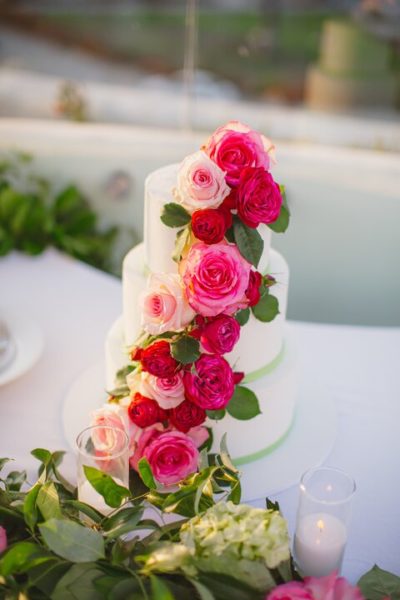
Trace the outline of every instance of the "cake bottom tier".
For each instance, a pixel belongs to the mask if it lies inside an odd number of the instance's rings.
[[[257,379],[249,383],[244,380],[243,385],[252,389],[259,399],[261,414],[249,420],[237,420],[227,414],[221,421],[208,420],[207,425],[213,429],[213,451],[218,453],[222,436],[226,433],[228,449],[232,458],[237,465],[245,464],[261,458],[266,455],[283,442],[291,427],[295,412],[296,395],[298,390],[295,345],[289,331],[289,327],[285,327],[284,345],[279,356],[267,366]],[[106,365],[107,389],[113,389],[116,371],[129,362],[123,350],[124,344],[122,320],[120,317],[112,326],[106,338]]]

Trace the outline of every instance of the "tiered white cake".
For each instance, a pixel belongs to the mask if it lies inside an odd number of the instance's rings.
[[[220,421],[209,421],[208,425],[212,427],[214,438],[214,449],[218,450],[221,437],[226,432],[229,450],[236,464],[243,464],[260,458],[269,452],[281,442],[290,429],[294,416],[297,385],[296,378],[296,364],[293,347],[285,326],[289,273],[288,265],[282,255],[271,248],[271,230],[265,225],[260,225],[259,230],[264,242],[264,248],[258,269],[263,274],[269,274],[277,279],[272,291],[279,301],[279,313],[272,322],[260,322],[251,315],[247,324],[243,326],[240,339],[234,349],[226,358],[234,369],[245,373],[245,384],[257,394],[262,413],[249,420],[236,420],[228,414]],[[134,343],[141,331],[140,297],[145,288],[148,275],[152,273],[177,273],[178,266],[171,258],[174,248],[176,231],[164,225],[160,219],[164,205],[174,201],[173,189],[176,184],[178,165],[170,165],[150,173],[145,184],[145,205],[144,242],[131,250],[123,261],[123,316],[114,323],[106,339],[107,389],[114,388],[115,372],[127,363],[126,348]]]

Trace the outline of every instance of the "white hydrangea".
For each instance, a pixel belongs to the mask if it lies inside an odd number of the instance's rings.
[[[182,542],[194,556],[205,559],[217,556],[221,556],[227,553],[238,560],[263,561],[268,568],[273,569],[290,557],[289,546],[289,539],[286,522],[278,511],[254,508],[244,504],[236,505],[229,501],[218,503],[209,509],[201,516],[195,517],[182,526],[180,537]]]

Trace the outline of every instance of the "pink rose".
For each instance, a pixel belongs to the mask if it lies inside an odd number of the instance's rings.
[[[196,210],[207,208],[217,208],[223,201],[225,197],[229,194],[230,190],[225,180],[225,172],[218,167],[203,151],[199,151],[186,157],[181,164],[178,171],[177,180],[177,185],[173,193],[177,200],[191,213]]]
[[[178,431],[163,433],[154,439],[144,448],[144,455],[147,459],[151,467],[154,478],[160,483],[168,486],[177,483],[198,469],[199,453],[193,441],[185,434]]]
[[[285,584],[280,585],[277,587],[267,595],[265,600],[313,600],[312,596],[305,588],[303,582],[290,582]]]
[[[6,550],[8,544],[7,539],[7,534],[5,529],[1,526],[0,527],[0,554]]]
[[[145,395],[156,400],[163,409],[173,409],[183,402],[185,398],[184,393],[183,376],[182,372],[177,372],[176,374],[165,378],[160,378],[147,373],[142,373],[140,388],[140,392]]]
[[[195,315],[186,298],[181,278],[178,274],[159,273],[153,274],[149,277],[147,288],[141,299],[142,327],[149,333],[153,335],[159,335],[167,331],[179,331],[189,324]]]
[[[279,216],[282,203],[282,197],[279,186],[274,180],[270,173],[261,168],[246,168],[241,173],[238,190],[237,201],[237,205],[238,215],[245,224],[253,228],[257,228],[260,223],[268,224],[274,222]]]
[[[274,147],[270,141],[259,133],[252,130],[247,126],[237,121],[230,121],[226,125],[219,128],[212,134],[205,147],[205,151],[210,157],[221,169],[227,173],[226,180],[231,187],[237,187],[242,170],[248,167],[262,167],[267,170],[270,165],[270,156],[273,152]]]
[[[309,577],[304,580],[306,589],[310,592],[313,600],[364,600],[364,597],[361,593],[358,587],[352,586],[345,578],[337,576],[337,572],[334,572],[327,576],[319,578]]]
[[[234,391],[234,381],[232,369],[227,361],[222,356],[202,354],[199,359],[195,362],[195,368],[193,372],[187,370],[184,374],[184,382],[187,398],[205,410],[217,410],[225,408],[232,396]]]
[[[126,431],[129,429],[129,419],[126,410],[117,404],[115,403],[110,403],[92,412],[91,425],[94,426],[104,426],[122,429]]]
[[[136,437],[134,451],[129,460],[131,468],[137,471],[138,469],[138,464],[141,458],[143,457],[145,448],[149,444],[160,435],[164,432],[167,431],[161,423],[157,423],[154,425],[146,428],[142,430],[138,430],[140,433]]]
[[[196,312],[203,316],[215,316],[222,313],[232,314],[241,308],[246,308],[248,303],[245,293],[248,286],[250,270],[250,265],[241,255],[236,245],[224,242],[210,246],[200,241],[192,246],[186,258],[181,264],[183,279],[189,303]]]
[[[224,354],[232,351],[240,336],[240,326],[236,319],[227,315],[220,315],[207,321],[201,330],[201,335],[200,339],[203,349],[207,352],[213,354]]]
[[[204,444],[208,439],[210,434],[209,433],[206,427],[202,426],[196,426],[198,427],[193,427],[187,432],[187,436],[190,437],[195,444],[197,448],[198,448]]]

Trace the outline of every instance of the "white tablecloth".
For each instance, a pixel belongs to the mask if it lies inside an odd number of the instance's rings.
[[[303,323],[291,323],[298,337],[302,375],[324,387],[334,400],[339,414],[339,424],[336,443],[325,464],[343,469],[355,478],[357,485],[353,516],[345,558],[344,572],[352,581],[376,562],[382,567],[400,575],[400,483],[400,328],[369,328]],[[13,468],[27,468],[32,479],[37,463],[29,454],[32,448],[68,449],[63,436],[61,413],[64,397],[70,385],[86,368],[102,358],[106,332],[121,310],[121,285],[117,279],[51,250],[39,257],[31,258],[15,253],[0,259],[0,307],[9,307],[31,317],[40,325],[45,337],[45,350],[33,369],[14,381],[0,387],[0,455],[16,458]],[[293,532],[297,501],[298,488],[294,487],[276,496]]]

